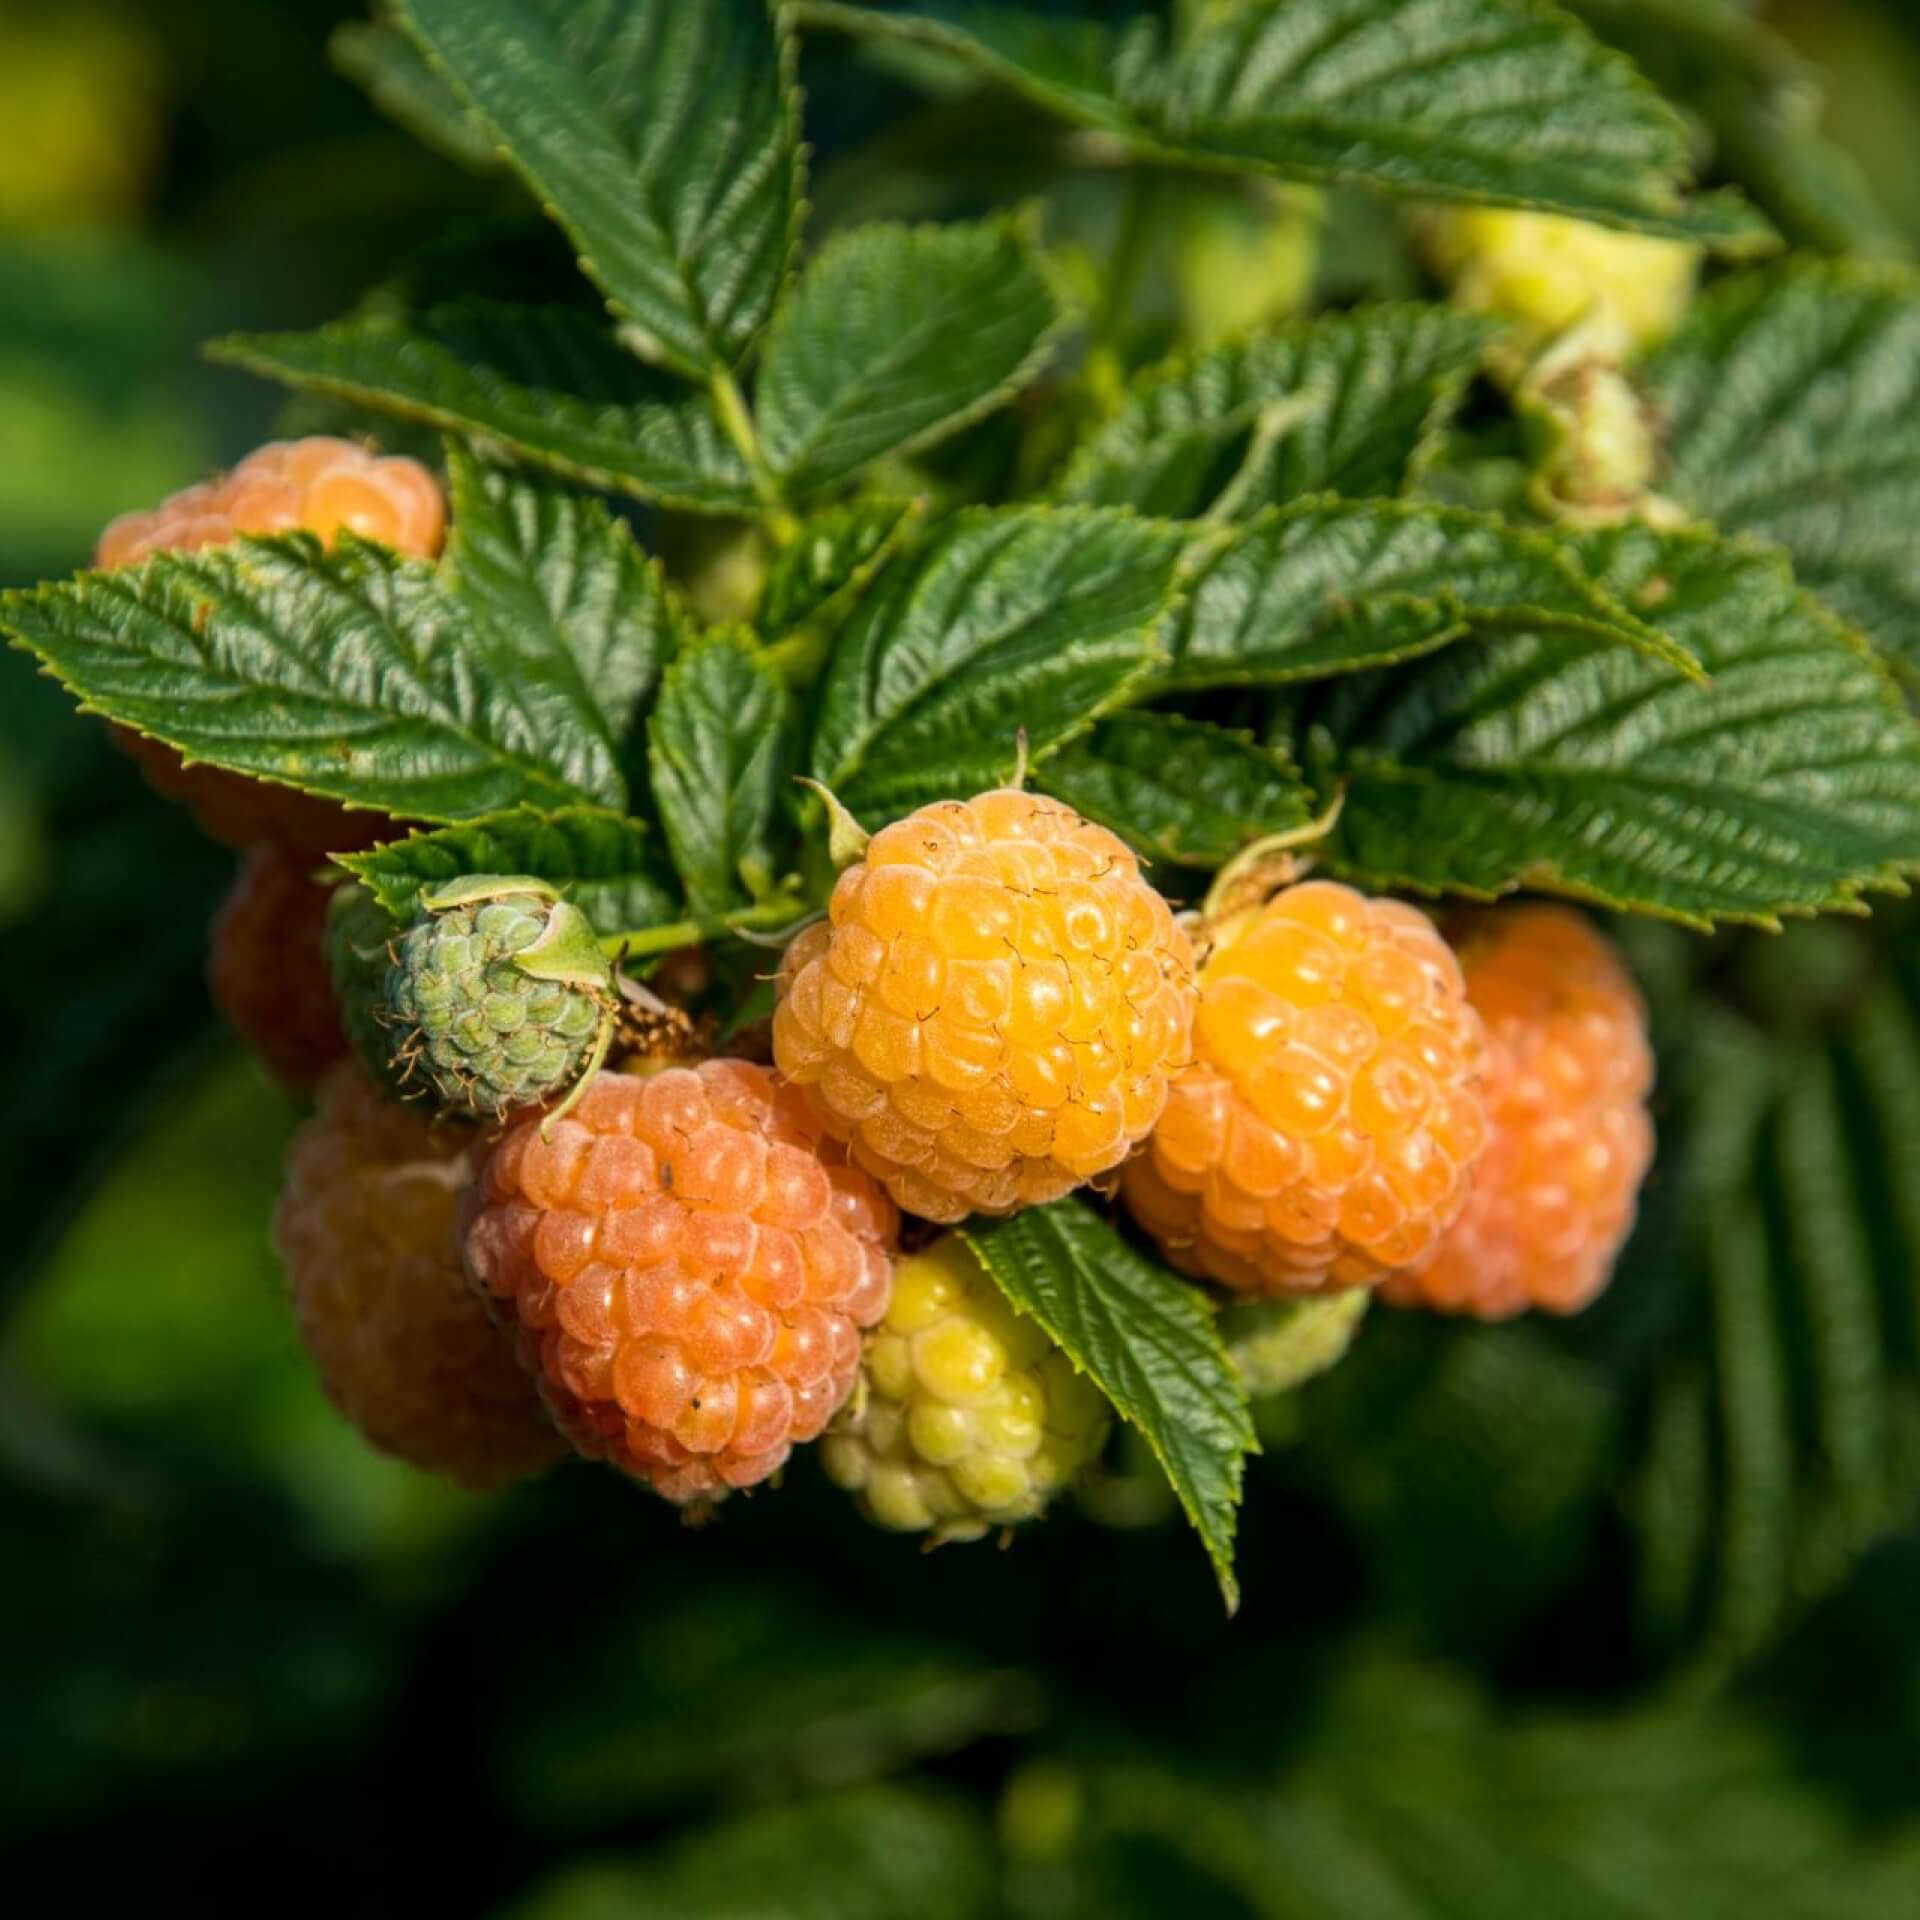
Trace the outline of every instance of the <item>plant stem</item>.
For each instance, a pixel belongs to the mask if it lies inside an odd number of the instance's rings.
[[[732,375],[724,372],[715,375],[710,389],[719,420],[746,464],[763,507],[768,529],[776,544],[787,545],[798,535],[798,522],[786,505],[778,478],[767,463],[752,416],[739,387]]]
[[[727,915],[698,917],[601,938],[601,950],[611,957],[648,958],[738,932],[782,928],[802,918],[809,910],[806,901],[787,896]]]

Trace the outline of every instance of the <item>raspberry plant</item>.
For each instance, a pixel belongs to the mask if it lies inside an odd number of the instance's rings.
[[[270,1061],[303,1078],[348,1034],[375,1067],[396,1024],[425,1058],[422,1154],[454,1164],[442,1126],[531,1104],[471,1159],[466,1272],[509,1316],[561,1432],[680,1501],[760,1482],[840,1412],[838,1468],[879,1509],[858,1435],[906,1383],[879,1379],[895,1196],[915,1237],[946,1221],[999,1294],[982,1313],[1074,1407],[1076,1445],[1115,1410],[1197,1528],[1228,1602],[1253,1398],[1327,1369],[1297,1427],[1307,1460],[1383,1434],[1391,1499],[1421,1509],[1451,1456],[1408,1430],[1406,1368],[1571,1375],[1642,1466],[1628,1491],[1655,1635],[1724,1660],[1754,1648],[1920,1492],[1911,1104],[1920,984],[1897,895],[1920,862],[1919,290],[1877,265],[1872,210],[1801,126],[1797,79],[1740,9],[1706,0],[1186,0],[1167,6],[736,0],[398,0],[340,41],[341,61],[412,132],[494,183],[499,218],[441,242],[328,327],[221,339],[213,357],[292,387],[306,439],[110,531],[96,571],[4,600],[5,630],[156,770],[299,886],[355,884],[258,992],[227,920],[220,996]],[[1478,1013],[1427,914],[1526,891],[1610,914],[1662,1025],[1665,1132],[1649,1210],[1673,1297],[1637,1273],[1620,1316],[1495,1347],[1414,1325],[1426,1264],[1497,1168],[1545,1182],[1553,1127],[1497,1152]],[[501,891],[567,920],[569,987],[538,1009],[492,949],[415,979],[446,912],[501,917]],[[816,65],[919,138],[810,166],[804,77]],[[1041,1504],[991,1445],[969,1492],[934,1408],[911,1451],[945,1483],[928,1520]],[[1825,994],[1786,994],[1755,929],[1865,909]],[[1618,1129],[1645,1137],[1639,1001],[1619,979],[1601,1025],[1627,1061]],[[1613,1183],[1571,1235],[1601,1286],[1636,1198]],[[1579,1435],[1559,1450],[1555,1519],[1619,1492]],[[1019,127],[1004,153],[937,137],[954,98]],[[278,1004],[330,946],[343,1009]],[[1380,1310],[1299,1310],[1287,1296],[1382,1282]],[[1760,1327],[1768,1385],[1720,1363],[1733,1324]],[[1524,1472],[1507,1429],[1474,1436],[1482,1476]],[[283,1224],[317,1208],[309,1135]],[[702,1130],[682,1154],[671,1126],[701,1086]],[[1471,1488],[1471,1526],[1516,1510]]]

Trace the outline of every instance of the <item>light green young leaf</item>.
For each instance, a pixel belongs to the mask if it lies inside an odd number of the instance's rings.
[[[804,520],[796,536],[775,554],[754,616],[757,629],[770,639],[781,639],[807,628],[831,635],[879,571],[917,529],[924,512],[924,502],[880,498],[859,500],[824,510]]]
[[[397,19],[488,128],[511,165],[564,228],[623,326],[623,341],[643,357],[702,381],[736,368],[772,311],[797,237],[802,165],[791,43],[768,0],[636,0],[618,7],[591,0],[393,0]]]
[[[670,668],[648,724],[649,763],[654,799],[695,914],[717,915],[768,893],[776,877],[770,839],[778,802],[791,765],[788,694],[776,671],[742,636],[720,635],[686,650]]]
[[[1735,252],[1771,244],[1771,228],[1747,206],[1723,196],[1686,197],[1691,160],[1683,121],[1631,67],[1570,18],[1527,0],[1251,0],[1207,11],[1173,49],[1151,19],[1118,29],[1090,19],[1062,20],[991,0],[912,0],[883,7],[801,0],[802,20],[848,32],[890,36],[946,51],[1056,112],[1153,155],[1229,170],[1260,170],[1307,181],[1359,185],[1425,199],[1464,199],[1540,208],[1700,240]]]
[[[1682,330],[1645,364],[1646,379],[1670,426],[1669,461],[1663,489],[1729,534],[1749,534],[1785,547],[1802,582],[1884,646],[1920,664],[1920,373],[1920,283],[1901,273],[1852,265],[1798,266],[1737,276],[1708,293]]]
[[[435,569],[353,541],[328,557],[309,536],[296,536],[150,560],[142,566],[0,597],[0,630],[35,653],[89,709],[165,741],[187,756],[403,818],[449,821],[518,805],[623,804],[625,783],[607,749],[603,718],[581,693],[576,664],[551,633],[495,630],[449,592]]]
[[[1237,518],[1312,492],[1384,498],[1402,493],[1499,329],[1492,321],[1439,306],[1403,305],[1339,314],[1150,370],[1137,381],[1120,409],[1079,451],[1061,483],[1061,498],[1086,504],[1123,505],[1172,518],[1198,517],[1230,493]]]
[[[1240,1596],[1233,1571],[1233,1543],[1245,1455],[1257,1448],[1245,1394],[1221,1343],[1205,1298],[1193,1284],[1141,1256],[1082,1202],[1071,1198],[996,1222],[971,1224],[964,1235],[1014,1306],[1044,1328],[1147,1440],[1212,1562],[1230,1613]]]
[[[767,461],[796,496],[831,488],[877,457],[924,447],[1002,404],[1040,371],[1061,315],[1036,251],[1017,222],[999,219],[975,224],[920,228],[880,224],[857,227],[830,241],[778,314],[769,337],[756,391],[759,423]]]
[[[1633,529],[1583,542],[1597,580],[1645,613],[1709,669],[1710,684],[1690,683],[1622,645],[1526,631],[1467,642],[1412,669],[1338,683],[1311,735],[1318,773],[1345,791],[1345,809],[1328,853],[1342,872],[1368,885],[1496,895],[1524,885],[1703,925],[1725,919],[1771,924],[1778,916],[1844,908],[1869,889],[1893,887],[1920,862],[1920,729],[1866,647],[1797,589],[1777,558],[1706,538]]]
[[[453,530],[443,570],[448,587],[494,630],[506,635],[537,636],[544,654],[574,663],[578,703],[597,712],[607,751],[616,758],[680,639],[685,620],[673,605],[659,565],[641,554],[629,530],[598,501],[546,480],[488,466],[455,444],[448,445]]]
[[[706,399],[632,359],[603,325],[576,310],[471,300],[438,307],[416,316],[372,312],[308,333],[230,336],[209,347],[210,357],[292,386],[337,397],[459,434],[577,481],[690,511],[726,514],[752,509],[752,479]]]
[[[1304,826],[1312,817],[1314,799],[1290,763],[1246,734],[1172,714],[1137,711],[1114,714],[1051,757],[1040,772],[1040,785],[1084,815],[1117,832],[1146,858],[1204,867],[1219,867],[1253,840]]]
[[[1622,599],[1586,574],[1553,539],[1468,510],[1422,503],[1317,499],[1269,511],[1239,530],[1198,566],[1162,635],[1169,658],[1153,689],[1287,683],[1404,661],[1458,640],[1476,626],[1533,625],[1644,652],[1666,679],[1699,672],[1692,654],[1629,609]]]
[[[873,826],[931,798],[980,790],[1010,776],[1023,728],[1036,760],[1074,736],[1146,675],[1160,658],[1155,632],[1172,602],[1185,530],[1112,510],[1015,508],[956,514],[884,571],[836,642],[820,694],[812,751],[813,772]]]
[[[452,89],[428,65],[417,46],[394,26],[362,21],[346,21],[334,30],[327,47],[331,63],[340,74],[357,84],[391,121],[430,147],[476,171],[493,171],[501,162],[487,130]]]
[[[574,807],[548,812],[523,807],[394,841],[370,851],[342,856],[338,863],[361,879],[395,918],[410,917],[421,888],[438,886],[472,873],[527,874],[559,885],[605,936],[677,922],[685,913],[658,839],[640,822],[600,808]]]

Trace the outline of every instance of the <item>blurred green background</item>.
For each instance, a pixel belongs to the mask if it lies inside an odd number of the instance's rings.
[[[1225,1623],[1201,1556],[1138,1485],[1111,1487],[1103,1524],[1070,1510],[1016,1544],[926,1557],[868,1531],[804,1463],[779,1497],[735,1503],[702,1535],[612,1477],[577,1469],[503,1502],[471,1500],[373,1455],[328,1411],[297,1353],[265,1229],[292,1109],[212,1026],[200,980],[204,926],[228,868],[16,654],[0,665],[0,1803],[0,1842],[16,1877],[79,1914],[176,1897],[207,1913],[675,1915],[1267,1914],[1331,1919],[1920,1912],[1920,1534],[1911,1523],[1727,1693],[1635,1637],[1616,1525],[1590,1503],[1609,1429],[1564,1341],[1521,1330],[1448,1343],[1382,1327],[1324,1397],[1303,1453],[1277,1425],[1247,1496],[1243,1617]],[[327,65],[328,33],[355,10],[323,0],[0,0],[0,586],[80,567],[105,520],[222,466],[270,433],[276,394],[197,362],[197,341],[219,330],[317,324],[497,192],[405,140]],[[1827,126],[1920,246],[1920,13],[1905,0],[1782,0],[1768,15],[1831,80]],[[1429,1512],[1396,1476],[1459,1439],[1459,1404],[1527,1443],[1453,1462],[1475,1498]],[[1624,1310],[1592,1323],[1610,1352],[1656,1336]],[[1672,1206],[1655,1190],[1638,1260],[1658,1264]],[[1652,938],[1640,958],[1656,977],[1674,946]]]

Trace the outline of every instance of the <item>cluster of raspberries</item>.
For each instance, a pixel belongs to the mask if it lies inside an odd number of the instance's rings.
[[[1547,905],[1479,909],[1441,927],[1415,907],[1320,880],[1281,881],[1251,905],[1176,917],[1121,839],[1046,796],[1006,789],[930,805],[874,834],[780,964],[768,1064],[652,1044],[662,1006],[620,976],[617,943],[539,879],[479,875],[421,895],[405,924],[323,860],[368,842],[367,818],[233,775],[183,769],[168,749],[132,742],[159,778],[244,855],[212,940],[215,998],[278,1076],[319,1101],[293,1148],[275,1226],[304,1338],[330,1395],[378,1446],[469,1485],[496,1486],[573,1453],[608,1462],[679,1504],[705,1504],[769,1478],[806,1441],[877,1524],[964,1540],[1034,1516],[1095,1459],[1107,1432],[1106,1402],[1034,1323],[1016,1316],[953,1225],[1091,1191],[1120,1205],[1172,1266],[1222,1293],[1230,1350],[1252,1389],[1290,1386],[1339,1357],[1367,1300],[1489,1317],[1580,1309],[1607,1283],[1652,1155],[1645,1011],[1619,958],[1585,917]],[[329,441],[263,451],[224,482],[109,530],[102,565],[250,531],[349,529],[431,559],[446,530],[439,490],[424,469]]]

